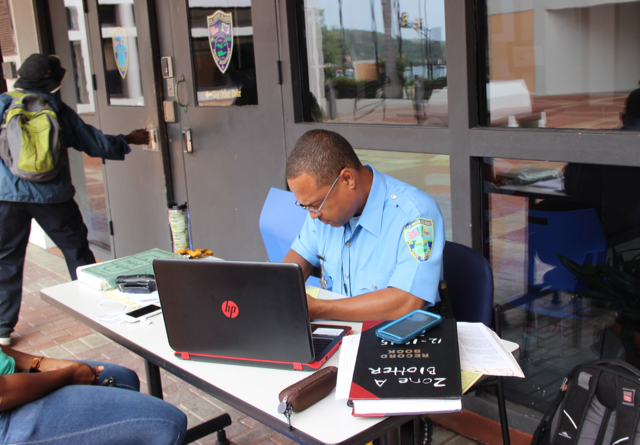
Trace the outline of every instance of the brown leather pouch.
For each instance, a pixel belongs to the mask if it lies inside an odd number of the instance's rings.
[[[280,405],[279,403],[278,412],[286,416],[289,424],[289,429],[292,429],[290,418],[293,412],[300,412],[306,409],[325,397],[335,388],[337,377],[337,367],[333,366],[329,366],[318,371],[281,391],[279,395]]]

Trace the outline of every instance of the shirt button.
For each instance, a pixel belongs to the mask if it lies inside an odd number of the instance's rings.
[[[373,283],[372,287],[375,291],[377,288],[378,287],[374,284]]]
[[[349,243],[348,241],[346,244],[346,247],[350,247],[351,245],[350,241]]]
[[[391,199],[394,200],[395,200],[397,196],[394,194],[392,196],[391,194]]]
[[[345,274],[345,278],[349,278],[349,274]]]

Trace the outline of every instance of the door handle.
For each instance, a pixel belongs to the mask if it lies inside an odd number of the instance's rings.
[[[192,153],[193,151],[192,140],[191,131],[190,129],[186,129],[182,131],[183,137],[183,152],[186,153]]]
[[[177,82],[175,88],[175,92],[177,104],[181,107],[182,107],[185,113],[187,112],[187,106],[186,104],[182,104],[179,97],[179,85],[181,82],[185,82],[184,74],[183,76],[182,74],[180,78]]]
[[[157,129],[156,127],[150,126],[146,128],[149,133],[149,142],[147,145],[143,146],[143,149],[153,151],[158,151],[158,142],[157,135],[158,137]]]

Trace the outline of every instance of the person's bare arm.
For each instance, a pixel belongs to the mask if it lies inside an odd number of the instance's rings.
[[[285,263],[294,263],[298,264],[302,268],[304,275],[305,282],[313,271],[313,265],[309,263],[306,259],[293,250],[290,250],[285,256],[282,262]]]
[[[140,145],[144,145],[149,144],[150,139],[150,135],[148,131],[144,129],[137,129],[126,135],[125,138],[128,144]]]
[[[400,317],[416,309],[424,308],[425,301],[409,293],[399,289],[390,287],[348,298],[333,300],[323,300],[307,297],[310,319],[316,318],[349,321],[382,320],[392,320]]]
[[[0,376],[0,412],[37,400],[61,387],[74,384],[83,385],[89,385],[96,381],[98,374],[103,367],[91,367],[85,363],[75,362],[68,362],[69,365],[54,370],[37,373],[19,373]],[[18,353],[18,357],[21,361],[28,357],[28,354]]]
[[[18,373],[29,369],[35,356],[18,351],[9,347],[4,346],[2,349],[5,354],[11,357],[15,360],[15,368]],[[40,363],[39,370],[42,372],[54,370],[69,366],[74,363],[74,361],[49,358],[43,358]]]

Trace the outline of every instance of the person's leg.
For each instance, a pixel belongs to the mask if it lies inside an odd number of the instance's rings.
[[[99,375],[98,385],[102,385],[105,380],[111,377],[115,379],[116,387],[135,391],[139,391],[140,387],[139,379],[136,373],[131,369],[110,363],[94,361],[83,361],[91,366],[104,366],[104,370]]]
[[[178,445],[184,440],[187,422],[186,417],[180,410],[166,402],[148,395],[122,389],[108,387],[72,385],[60,389],[34,402],[0,413],[0,443],[11,443],[49,445],[83,444],[110,445]]]
[[[28,204],[0,201],[0,339],[8,339],[4,342],[8,343],[10,335],[17,323],[21,303],[22,291],[24,262],[31,224],[31,217],[27,208]]]
[[[83,221],[82,216],[76,203],[73,199],[63,203],[49,204],[30,204],[30,212],[43,229],[62,252],[66,260],[71,279],[76,281],[76,267],[95,263],[95,258],[89,247],[88,238],[88,231]]]

